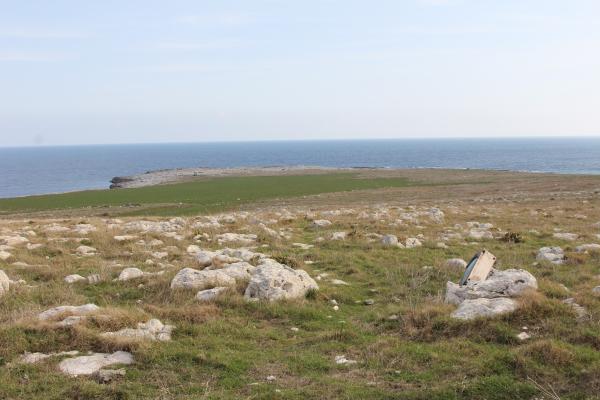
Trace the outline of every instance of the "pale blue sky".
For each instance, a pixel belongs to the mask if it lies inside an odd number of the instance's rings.
[[[569,135],[600,135],[600,1],[596,0],[301,0],[241,0],[237,1],[147,0],[0,0],[0,146],[51,144],[290,139]]]

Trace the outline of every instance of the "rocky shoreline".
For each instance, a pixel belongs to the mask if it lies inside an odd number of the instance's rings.
[[[335,171],[355,171],[368,169],[375,170],[381,168],[350,167],[346,168],[336,167],[308,166],[267,166],[265,167],[247,167],[225,168],[183,168],[148,171],[146,173],[128,176],[118,176],[111,179],[110,189],[127,188],[132,188],[157,185],[161,184],[178,182],[203,177],[247,176],[298,174],[312,174],[325,173]]]

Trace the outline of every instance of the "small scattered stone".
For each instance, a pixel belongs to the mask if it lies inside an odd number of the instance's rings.
[[[337,355],[339,356],[335,356],[335,363],[339,365],[350,365],[357,364],[357,361],[353,360],[347,359],[345,355]]]

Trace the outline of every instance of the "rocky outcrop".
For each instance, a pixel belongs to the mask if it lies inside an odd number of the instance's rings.
[[[495,315],[507,313],[514,311],[517,307],[517,303],[515,300],[508,298],[477,298],[479,299],[464,300],[452,314],[452,317],[459,319],[468,320],[478,317],[491,317]]]
[[[134,182],[135,180],[134,178],[126,177],[122,177],[116,176],[118,177],[113,177],[110,181],[111,185],[109,187],[110,189],[114,189],[127,187],[126,183]]]
[[[295,270],[287,266],[266,258],[262,263],[258,265],[245,291],[245,297],[249,300],[268,300],[270,301],[288,299],[295,299],[304,297],[309,290],[318,290],[318,285],[304,270]]]
[[[447,282],[445,302],[460,306],[451,316],[461,319],[472,319],[478,317],[484,317],[515,310],[517,303],[513,299],[522,295],[527,290],[533,290],[537,289],[537,280],[528,272],[524,270],[514,269],[502,270],[493,270],[485,281],[470,281],[465,285],[461,286],[452,282]],[[497,299],[505,299],[501,301]]]
[[[220,270],[203,270],[201,271],[190,268],[184,268],[176,274],[171,283],[171,289],[176,289],[180,288],[187,289],[195,289],[199,290],[212,288],[215,287],[230,287],[235,286],[236,282],[235,279]]]

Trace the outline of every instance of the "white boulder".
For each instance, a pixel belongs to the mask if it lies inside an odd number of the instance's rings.
[[[85,375],[90,375],[109,365],[120,364],[124,364],[128,365],[133,363],[133,357],[130,352],[118,351],[112,354],[100,353],[95,353],[91,355],[65,359],[66,360],[61,361],[58,366],[61,372],[72,376]]]
[[[503,297],[499,297],[497,298],[483,298],[471,299],[463,301],[451,315],[454,318],[465,320],[468,320],[480,317],[489,317],[500,314],[508,313],[514,311],[517,307],[516,301],[512,299]]]
[[[537,254],[536,259],[539,261],[547,261],[556,264],[562,264],[564,260],[564,253],[562,249],[557,246],[552,247],[544,247],[540,248]]]
[[[203,270],[201,271],[190,268],[184,268],[176,274],[171,283],[171,289],[183,288],[186,289],[195,289],[199,290],[217,287],[230,287],[235,286],[236,282],[235,279],[225,273],[221,270]]]
[[[136,279],[144,276],[144,272],[141,270],[137,268],[133,267],[123,269],[116,280],[123,281],[125,281],[133,279]]]
[[[101,308],[96,305],[91,303],[83,305],[79,306],[60,306],[50,309],[38,314],[38,320],[47,320],[63,314],[69,314],[73,316],[80,316],[89,314],[97,311]]]
[[[461,286],[452,282],[447,282],[445,302],[458,305],[464,301],[483,298],[491,299],[498,298],[519,297],[526,289],[537,289],[537,281],[535,277],[527,271],[518,269],[498,270],[493,269],[487,279],[482,281],[470,281],[465,285]]]
[[[294,299],[304,297],[309,290],[318,290],[318,285],[304,270],[295,270],[287,266],[266,258],[256,269],[245,292],[246,299],[251,300],[257,300],[261,299],[270,301],[286,299]]]
[[[64,280],[65,282],[70,284],[83,281],[87,281],[88,280],[84,277],[78,274],[73,274],[65,277]]]
[[[399,243],[397,236],[390,234],[386,234],[388,235],[383,235],[381,238],[381,242],[383,246],[389,246],[389,247],[393,246],[397,247],[401,246]]]

